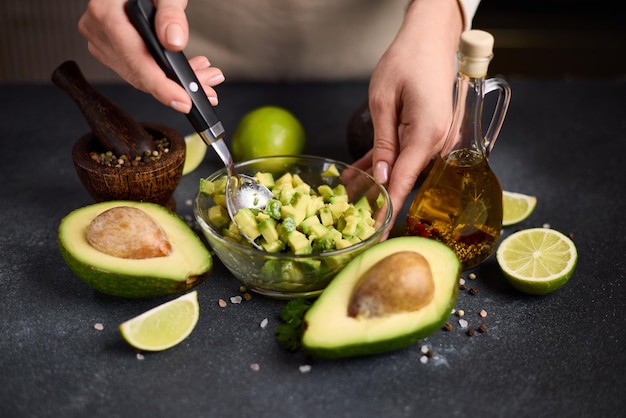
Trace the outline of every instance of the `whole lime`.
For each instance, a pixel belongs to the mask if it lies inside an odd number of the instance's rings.
[[[241,161],[268,156],[281,155],[295,155],[303,153],[306,143],[306,136],[304,128],[296,116],[286,109],[278,106],[262,106],[251,111],[244,115],[237,126],[232,137],[231,150],[234,160]]]

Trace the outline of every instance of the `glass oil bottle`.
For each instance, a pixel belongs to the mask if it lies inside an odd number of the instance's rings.
[[[488,158],[503,123],[510,99],[510,87],[504,79],[497,77],[486,79],[487,69],[491,60],[494,40],[491,34],[478,30],[468,30],[461,35],[458,53],[459,69],[456,82],[453,119],[442,150],[435,160],[432,168],[416,195],[409,208],[404,231],[405,235],[428,237],[442,242],[454,250],[462,264],[463,271],[474,267],[489,257],[495,250],[502,226],[502,187],[489,165]],[[482,127],[484,96],[493,91],[499,92],[490,123],[484,135]]]

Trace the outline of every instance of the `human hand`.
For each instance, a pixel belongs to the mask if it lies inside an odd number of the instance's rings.
[[[185,90],[176,82],[168,78],[153,59],[139,34],[129,20],[124,9],[127,0],[90,0],[86,10],[78,21],[79,32],[87,39],[89,52],[101,62],[112,69],[133,86],[140,90],[153,95],[158,101],[183,113],[188,113],[191,108],[191,99]],[[189,32],[185,9],[188,0],[155,0],[156,9],[155,26],[158,38],[166,49],[174,51],[183,51],[188,41]],[[217,92],[212,88],[225,80],[220,68],[212,67],[207,58],[202,55],[189,59],[190,64],[212,105],[217,105]]]
[[[396,38],[381,58],[371,77],[369,89],[369,104],[374,130],[374,145],[371,151],[353,164],[359,168],[372,172],[376,180],[386,185],[392,202],[393,213],[390,225],[394,225],[398,214],[421,172],[442,147],[452,116],[452,92],[455,73],[455,54],[463,24],[456,1],[441,2],[437,3],[453,6],[446,9],[428,1],[414,1]],[[391,227],[383,237],[388,237]]]

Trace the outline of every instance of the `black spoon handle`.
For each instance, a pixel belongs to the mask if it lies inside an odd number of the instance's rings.
[[[214,142],[223,137],[225,132],[218,116],[208,99],[205,92],[190,66],[186,57],[182,51],[176,52],[167,50],[161,46],[154,29],[154,19],[156,10],[151,0],[129,0],[126,4],[125,9],[130,20],[143,39],[150,53],[167,76],[181,85],[187,92],[192,100],[192,109],[187,116],[197,133],[209,132]]]

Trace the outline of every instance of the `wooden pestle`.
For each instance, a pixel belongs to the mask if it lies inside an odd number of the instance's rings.
[[[146,151],[153,151],[156,147],[153,137],[136,121],[122,109],[98,92],[88,83],[76,62],[72,61],[66,61],[53,71],[51,78],[52,82],[69,94],[74,100],[85,117],[95,136],[106,150],[112,151],[116,156],[128,155],[132,158],[139,156],[143,156]]]

